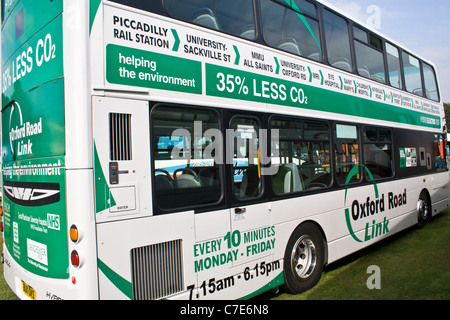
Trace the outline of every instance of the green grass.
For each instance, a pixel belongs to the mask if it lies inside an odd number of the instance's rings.
[[[9,287],[6,283],[4,277],[3,269],[4,265],[0,262],[0,300],[18,300],[18,299],[15,294],[11,291]],[[0,255],[1,255],[3,248],[3,239],[1,234],[0,239]]]
[[[450,300],[450,209],[437,216],[422,229],[411,228],[370,247],[326,267],[319,283],[312,289],[302,294],[292,295],[284,293],[282,289],[278,295],[267,293],[256,298],[259,299],[288,300],[351,300],[355,299],[370,300]],[[366,285],[367,279],[372,275],[367,273],[367,268],[372,265],[380,266],[381,273],[381,290],[369,290]],[[17,299],[4,281],[2,264],[0,264],[0,300],[13,300]],[[2,249],[0,245],[0,254]]]
[[[411,228],[370,247],[326,267],[319,283],[309,291],[298,295],[286,294],[282,289],[278,295],[266,294],[260,297],[264,299],[283,300],[417,300],[450,300],[450,209],[433,218],[423,229]],[[381,272],[381,290],[369,290],[367,286],[367,280],[373,273],[367,273],[368,266],[377,265]]]

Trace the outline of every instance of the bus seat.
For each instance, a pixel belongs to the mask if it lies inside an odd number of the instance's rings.
[[[280,166],[278,172],[274,175],[273,180],[273,188],[275,193],[279,194],[295,192],[302,191],[303,189],[303,182],[298,170],[297,166],[293,163],[287,163],[289,164],[284,164]]]
[[[206,167],[200,171],[198,175],[201,182],[201,185],[205,187],[211,186],[215,186],[219,184],[219,176],[218,171],[216,168],[212,167]]]
[[[249,27],[244,28],[240,34],[239,37],[250,40],[254,40],[256,37],[256,32],[253,26],[249,26]]]
[[[331,63],[332,66],[340,69],[345,71],[352,72],[352,69],[350,64],[346,58],[340,58]]]
[[[283,165],[285,166],[291,170],[292,174],[292,192],[295,192],[304,190],[304,187],[302,179],[300,173],[296,164],[294,163],[288,163]]]
[[[181,175],[176,177],[175,180],[175,184],[178,189],[196,188],[200,188],[201,186],[200,182],[192,175],[188,174],[183,174]]]
[[[261,184],[261,180],[259,177],[258,170],[258,166],[256,165],[252,165],[254,166],[251,166],[246,169],[242,180],[240,194],[240,198],[242,198],[255,197],[259,195],[260,191]]]
[[[321,61],[322,60],[321,55],[321,53],[319,52],[312,52],[314,53],[310,53],[307,57],[312,60],[319,61]]]
[[[157,174],[155,177],[155,184],[157,191],[161,191],[163,192],[168,191],[172,191],[175,189],[174,182],[172,179],[165,175]]]
[[[221,30],[220,25],[217,19],[210,8],[202,8],[193,15],[192,22],[195,24],[199,25],[216,30]]]
[[[284,38],[286,39],[282,39],[277,45],[277,48],[281,50],[295,54],[301,56],[301,52],[298,45],[296,40],[293,38]]]
[[[359,75],[360,75],[366,78],[371,78],[370,73],[367,67],[366,66],[362,66],[358,68],[358,71]]]
[[[288,168],[285,166],[280,166],[277,173],[273,176],[273,180],[272,181],[273,185],[273,189],[276,194],[280,194],[289,193],[291,192],[291,181],[292,171]]]

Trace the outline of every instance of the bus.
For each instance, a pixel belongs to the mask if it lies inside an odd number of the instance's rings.
[[[449,173],[445,153],[447,140],[445,115],[434,65],[372,29],[350,19],[343,12],[321,1],[299,0],[52,0],[1,0],[2,61],[1,66],[2,99],[3,257],[5,280],[20,299],[126,299],[130,300],[187,299],[247,299],[280,286],[295,294],[310,289],[320,280],[323,267],[407,228],[425,225],[428,219],[449,207]]]

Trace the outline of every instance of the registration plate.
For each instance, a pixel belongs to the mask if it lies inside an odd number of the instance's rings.
[[[30,286],[23,281],[22,282],[22,290],[24,294],[32,300],[36,300],[36,291]]]

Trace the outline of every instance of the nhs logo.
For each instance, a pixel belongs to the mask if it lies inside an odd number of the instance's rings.
[[[60,216],[58,215],[51,214],[47,214],[47,227],[50,229],[56,230],[60,230]]]

